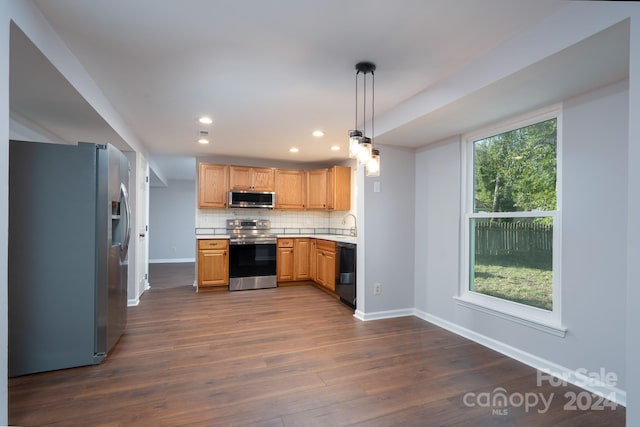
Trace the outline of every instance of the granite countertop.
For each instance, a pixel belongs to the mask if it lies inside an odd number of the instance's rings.
[[[313,238],[326,240],[345,243],[350,243],[357,244],[357,238],[352,236],[341,235],[325,234],[278,234],[277,236],[280,238]]]
[[[357,238],[355,237],[342,235],[324,234],[286,234],[278,233],[277,236],[279,238],[313,238],[333,241],[345,243],[350,243],[357,244]],[[228,239],[231,237],[229,235],[217,234],[196,234],[196,239]]]

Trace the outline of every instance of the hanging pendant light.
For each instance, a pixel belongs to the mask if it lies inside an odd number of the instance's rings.
[[[355,65],[356,73],[356,86],[355,129],[349,131],[349,157],[357,159],[359,163],[367,167],[367,176],[379,176],[379,151],[373,148],[374,119],[375,89],[375,77],[374,72],[376,68],[375,64],[368,62],[360,62]],[[366,127],[367,119],[367,74],[371,74],[372,83],[371,88],[371,115],[370,119],[371,125],[371,136],[367,137],[367,131]],[[362,105],[363,117],[362,119],[363,127],[362,131],[358,129],[358,104],[360,100],[358,96],[358,76],[362,73],[363,84]],[[371,165],[372,173],[377,173],[377,175],[371,175],[368,170],[374,151],[376,154],[376,160]],[[374,163],[378,165],[377,172],[373,172],[376,167]]]
[[[366,165],[366,176],[373,177],[378,177],[380,174],[380,151],[377,149],[372,149],[371,157],[370,158]]]
[[[362,138],[362,134],[363,133],[358,130],[353,130],[349,131],[349,156],[350,158],[354,158],[358,156],[359,146],[359,140],[361,136]]]
[[[359,140],[358,145],[357,158],[360,164],[366,165],[371,157],[372,147],[372,142],[370,138],[366,137],[360,137]]]

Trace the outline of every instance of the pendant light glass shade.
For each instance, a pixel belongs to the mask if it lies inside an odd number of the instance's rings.
[[[363,133],[358,130],[353,130],[349,131],[349,157],[351,158],[355,158],[358,156],[359,148],[359,140],[361,136],[362,138],[362,134]]]
[[[361,137],[359,141],[359,146],[357,156],[358,162],[365,166],[371,157],[372,147],[371,139],[367,137]]]
[[[372,149],[371,157],[366,165],[366,176],[372,177],[376,177],[380,175],[380,153],[378,149]]]

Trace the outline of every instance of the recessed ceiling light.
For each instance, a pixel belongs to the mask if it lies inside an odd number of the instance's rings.
[[[340,146],[336,145],[332,145],[334,146],[331,146],[331,150],[334,151],[338,151],[340,150]]]
[[[208,117],[200,117],[199,120],[200,123],[205,124],[212,124],[212,119]]]
[[[296,153],[299,152],[299,149],[296,147],[292,147],[288,150],[292,153]]]
[[[202,138],[197,141],[201,144],[209,144],[209,140]]]
[[[312,133],[312,135],[315,137],[320,137],[324,136],[324,132],[319,130],[317,130]]]

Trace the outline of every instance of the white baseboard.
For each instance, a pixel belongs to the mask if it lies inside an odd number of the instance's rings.
[[[149,264],[156,263],[191,263],[195,262],[195,258],[176,258],[174,259],[149,259]]]
[[[415,315],[415,309],[398,309],[400,310],[381,311],[379,312],[367,313],[357,310],[353,315],[360,320],[365,321],[384,319],[410,316]]]
[[[541,372],[550,375],[577,386],[587,391],[610,400],[622,406],[626,406],[626,392],[614,386],[608,384],[604,382],[595,380],[579,370],[573,370],[549,361],[521,350],[448,321],[420,310],[414,309],[414,315],[419,318],[477,343],[489,348],[532,367]]]
[[[140,299],[138,298],[134,298],[136,299],[129,299],[127,303],[127,306],[130,307],[134,306],[138,306],[140,302]]]

